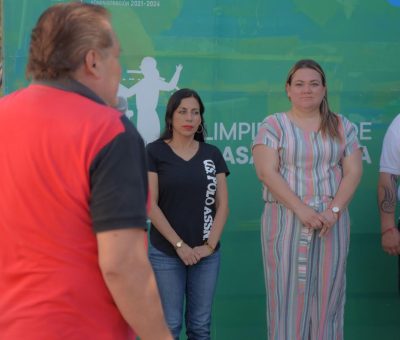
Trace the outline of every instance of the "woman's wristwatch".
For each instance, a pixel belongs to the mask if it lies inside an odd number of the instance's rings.
[[[183,243],[183,240],[180,240],[174,244],[174,246],[176,250],[182,247]]]
[[[335,214],[339,214],[340,210],[340,208],[336,206],[332,206],[334,207],[331,207],[331,211]]]

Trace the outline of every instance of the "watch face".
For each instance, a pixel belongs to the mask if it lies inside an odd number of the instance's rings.
[[[332,212],[337,213],[339,213],[340,209],[339,208],[335,206],[336,207],[332,207]]]
[[[176,247],[179,248],[182,246],[183,241],[180,241],[176,243]]]

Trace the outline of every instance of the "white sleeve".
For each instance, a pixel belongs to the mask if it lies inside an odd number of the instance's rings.
[[[380,161],[380,172],[388,173],[396,175],[400,175],[400,113],[392,122],[389,127],[385,135],[383,143]]]

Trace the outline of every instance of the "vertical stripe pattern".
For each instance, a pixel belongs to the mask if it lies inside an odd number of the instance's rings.
[[[342,211],[337,222],[326,236],[318,237],[318,232],[304,227],[294,213],[275,200],[268,188],[264,186],[263,196],[266,203],[262,218],[261,238],[267,296],[268,340],[343,340],[343,324],[346,280],[345,274],[350,235],[350,221],[347,208]],[[341,141],[324,138],[320,132],[305,132],[291,122],[285,113],[278,113],[265,119],[252,145],[263,144],[278,150],[280,160],[279,169],[281,175],[288,183],[291,189],[307,204],[319,211],[325,210],[329,204],[330,198],[335,196],[343,174],[341,159],[359,148],[355,127],[345,118],[339,115],[343,137]]]

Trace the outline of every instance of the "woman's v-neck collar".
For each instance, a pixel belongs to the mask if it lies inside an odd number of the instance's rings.
[[[170,145],[170,144],[164,140],[162,141],[165,145],[175,157],[186,163],[189,163],[197,157],[200,152],[201,146],[202,148],[202,143],[200,142],[198,142],[198,147],[196,151],[190,159],[187,159],[187,160],[178,155]]]
[[[301,127],[292,120],[289,116],[287,112],[282,112],[283,117],[288,121],[290,125],[299,131],[300,131],[304,134],[306,134],[310,135],[315,136],[319,134],[320,134],[320,130],[316,131],[312,130],[307,130]]]

